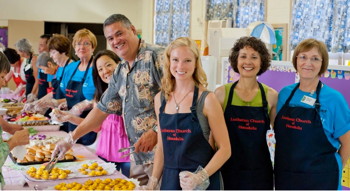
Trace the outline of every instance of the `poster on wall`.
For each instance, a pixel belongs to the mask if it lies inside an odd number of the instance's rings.
[[[8,45],[8,29],[9,28],[0,26],[0,43],[2,43],[6,48]]]

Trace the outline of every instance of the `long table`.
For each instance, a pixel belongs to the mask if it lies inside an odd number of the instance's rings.
[[[46,189],[54,186],[62,182],[70,183],[71,182],[77,182],[82,183],[89,179],[93,180],[98,178],[102,179],[109,178],[121,178],[126,179],[126,177],[118,171],[116,171],[110,175],[90,177],[79,177],[70,179],[58,180],[36,181],[32,181],[25,178],[24,174],[26,169],[32,165],[25,166],[16,164],[8,157],[2,169],[2,173],[4,177],[6,183],[4,189],[7,190],[17,190],[40,189]],[[101,163],[105,162],[102,160],[94,153],[85,146],[80,144],[76,144],[72,147],[75,157],[76,155],[77,160],[73,162],[69,162],[69,165],[81,165],[85,161],[92,160]],[[39,134],[44,134],[48,136],[54,136],[63,137],[67,136],[67,133],[61,131],[53,132],[47,131],[49,132],[39,132]]]

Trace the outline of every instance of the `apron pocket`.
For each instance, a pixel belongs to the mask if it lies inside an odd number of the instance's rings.
[[[334,172],[312,173],[299,173],[289,172],[283,171],[285,172],[280,172],[276,173],[275,178],[275,182],[276,182],[275,186],[276,190],[300,190],[298,189],[307,190],[337,190],[338,188],[339,180],[339,173],[335,171]]]

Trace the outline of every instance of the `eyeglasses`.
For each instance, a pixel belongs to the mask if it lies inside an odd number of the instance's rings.
[[[296,57],[301,61],[306,62],[308,60],[310,60],[311,63],[318,63],[322,61],[322,59],[317,57],[313,57],[309,58],[305,56],[301,55]]]
[[[87,46],[91,46],[91,43],[87,42],[84,42],[82,43],[79,42],[74,45],[78,46],[82,46],[86,47]]]

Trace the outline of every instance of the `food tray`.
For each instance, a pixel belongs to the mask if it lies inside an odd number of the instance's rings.
[[[59,131],[60,125],[52,125],[48,124],[50,125],[43,125],[35,126],[37,125],[33,126],[23,126],[26,128],[32,128],[36,130],[37,131]]]
[[[17,124],[23,126],[37,126],[48,125],[50,124],[50,120],[46,119],[48,120],[38,120],[22,121],[15,121],[11,123]]]
[[[17,161],[14,156],[13,156],[11,152],[10,152],[9,156],[14,163],[20,165],[28,165],[41,164],[49,162],[50,161],[36,161],[23,163],[17,162]],[[71,162],[76,160],[76,158],[77,157],[73,156],[73,159],[69,159],[68,160],[66,159],[60,160],[57,162]]]

